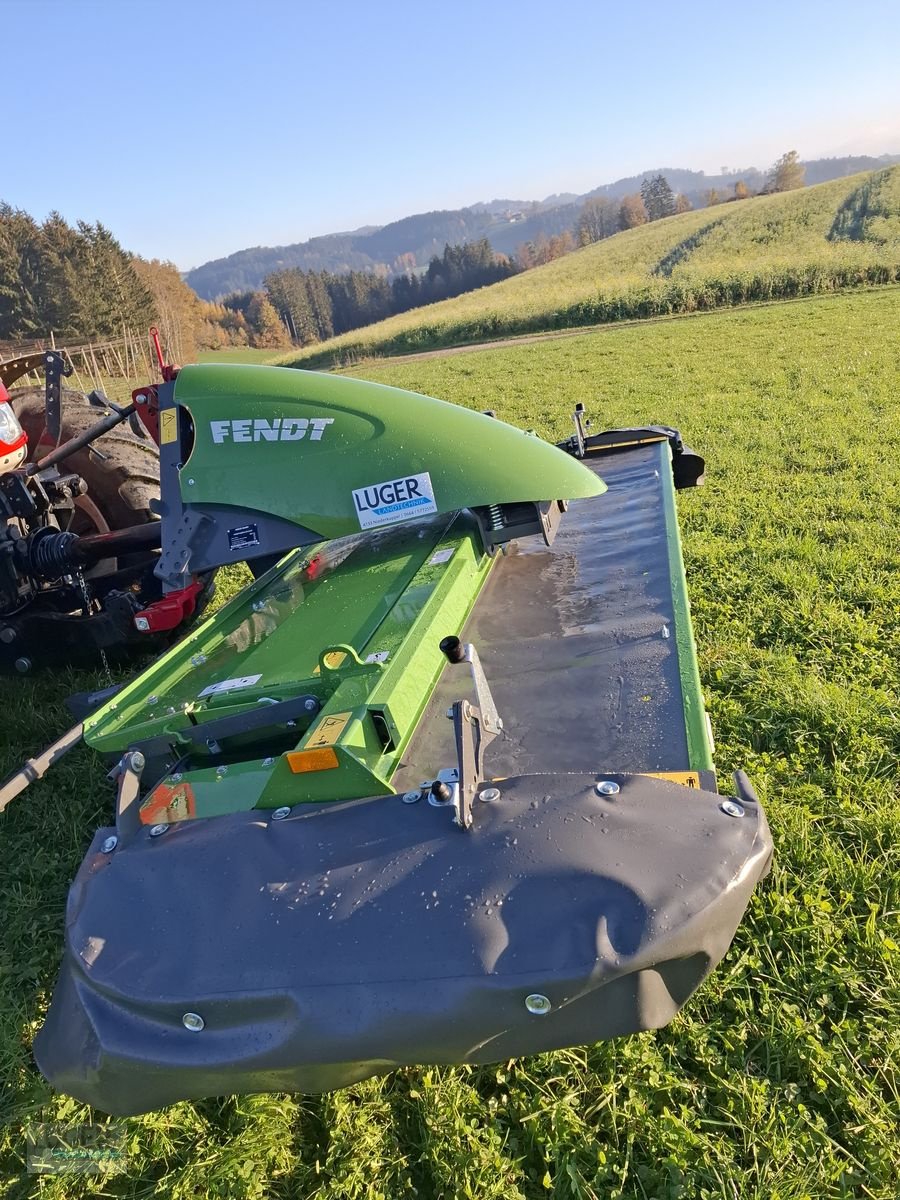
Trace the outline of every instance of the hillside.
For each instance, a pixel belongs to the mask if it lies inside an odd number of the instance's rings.
[[[852,286],[900,280],[900,167],[892,167],[788,193],[757,197],[671,217],[619,234],[543,266],[457,298],[408,312],[292,354],[283,361],[306,366],[348,361],[374,354],[396,354],[517,334],[811,294]]]
[[[581,196],[570,193],[553,195],[539,202],[509,199],[480,202],[466,208],[413,215],[380,227],[367,226],[354,231],[322,236],[288,246],[247,248],[187,271],[185,279],[201,298],[212,300],[232,292],[259,288],[268,273],[287,268],[336,272],[351,270],[407,269],[410,254],[416,266],[425,266],[433,254],[440,254],[446,243],[455,244],[487,237],[495,251],[509,255],[521,244],[542,236],[551,237],[572,228],[584,200],[601,195],[614,200],[640,190],[642,180],[663,172],[676,192],[684,193],[696,208],[704,204],[707,190],[730,191],[737,180],[742,178],[753,191],[764,185],[765,173],[754,167],[711,176],[699,171],[663,167],[605,184]],[[814,160],[804,163],[807,183],[813,184],[900,161],[897,156],[883,156],[879,159],[863,156]]]

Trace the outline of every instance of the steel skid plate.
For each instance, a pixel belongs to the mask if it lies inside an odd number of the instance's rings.
[[[284,820],[252,812],[181,824],[154,838],[147,829],[125,847],[102,853],[107,830],[99,830],[70,892],[64,965],[47,1023],[35,1042],[35,1060],[54,1087],[120,1116],[151,1110],[180,1099],[270,1090],[328,1091],[405,1064],[490,1062],[654,1028],[667,1022],[723,955],[772,851],[766,820],[756,805],[744,803],[742,816],[729,816],[718,795],[640,776],[611,776],[621,790],[613,796],[597,794],[595,774],[521,776],[498,783],[499,798],[476,802],[475,825],[465,833],[452,825],[449,810],[390,796],[333,804],[299,805]]]

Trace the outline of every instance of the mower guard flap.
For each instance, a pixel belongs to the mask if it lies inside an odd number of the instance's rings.
[[[621,787],[615,796],[598,795],[596,774],[535,774],[498,781],[499,798],[476,803],[474,828],[465,833],[453,827],[449,810],[392,796],[298,807],[283,821],[257,811],[183,823],[154,839],[146,829],[112,854],[100,851],[109,829],[98,831],[69,895],[64,964],[47,1023],[34,1043],[38,1066],[55,1087],[114,1115],[142,1113],[182,1099],[268,1090],[325,1091],[408,1064],[491,1062],[665,1025],[725,953],[755,884],[767,868],[772,846],[764,814],[753,802],[743,802],[743,816],[729,816],[717,794],[639,775],[605,775]],[[185,1028],[186,1013],[202,1016],[202,1030]],[[549,1011],[534,1011],[534,996],[549,1000]]]

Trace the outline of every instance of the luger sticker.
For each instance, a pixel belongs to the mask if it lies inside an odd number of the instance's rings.
[[[430,476],[428,472],[389,481],[353,490],[352,495],[361,529],[367,529],[437,512]]]

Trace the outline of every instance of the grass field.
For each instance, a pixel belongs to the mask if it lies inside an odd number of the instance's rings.
[[[900,279],[900,168],[895,167],[783,194],[754,198],[678,215],[622,233],[539,268],[457,298],[421,308],[284,356],[281,361],[315,367],[526,333],[692,311],[827,292],[868,283],[886,283]]]
[[[283,357],[283,351],[277,351],[269,349],[256,349],[248,347],[230,347],[225,349],[205,351],[199,353],[197,361],[204,363],[230,363],[263,364],[271,362],[276,358]]]
[[[127,1123],[128,1173],[105,1182],[63,1177],[27,1182],[23,1164],[25,1128],[42,1117],[70,1125],[90,1119],[88,1110],[49,1091],[35,1071],[28,1051],[47,1004],[59,959],[66,888],[94,828],[110,819],[111,796],[102,767],[78,752],[10,808],[0,822],[0,1196],[232,1198],[343,1200],[490,1200],[549,1197],[585,1200],[896,1200],[900,1190],[900,658],[900,427],[897,420],[899,290],[883,290],[593,334],[430,361],[388,363],[357,372],[483,409],[556,438],[568,432],[573,402],[585,401],[597,426],[647,419],[675,423],[708,459],[707,488],[681,495],[679,506],[703,681],[717,737],[717,769],[747,768],[767,806],[777,856],[724,962],[676,1021],[658,1033],[486,1068],[405,1070],[328,1097],[261,1096],[183,1104]],[[0,754],[4,771],[65,726],[62,697],[88,682],[84,675],[8,681]]]

